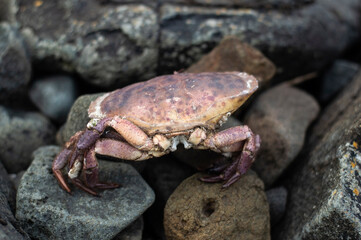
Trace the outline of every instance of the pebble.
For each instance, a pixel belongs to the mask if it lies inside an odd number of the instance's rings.
[[[11,109],[0,106],[0,157],[3,164],[9,173],[16,173],[27,168],[30,164],[32,159],[31,156],[32,152],[41,146],[54,143],[55,129],[52,123],[42,115],[36,112],[31,112]]]
[[[319,106],[316,100],[312,96],[305,92],[294,87],[283,84],[272,88],[262,93],[254,102],[252,106],[247,113],[245,124],[251,128],[253,132],[260,135],[261,139],[261,147],[257,155],[256,160],[252,167],[264,182],[267,187],[271,186],[296,157],[303,148],[306,131],[308,127],[318,114],[319,110]]]
[[[22,178],[17,194],[17,206],[16,217],[19,221],[24,229],[32,238],[39,239],[54,239],[60,236],[65,239],[111,239],[121,232],[125,228],[141,216],[146,209],[153,203],[155,197],[154,193],[137,172],[134,168],[127,164],[110,162],[100,162],[100,180],[121,183],[122,187],[116,189],[101,191],[101,197],[95,197],[71,185],[73,191],[71,195],[61,189],[51,170],[52,161],[61,148],[54,146],[48,146],[37,149],[34,153],[34,160]]]
[[[60,123],[65,122],[69,111],[76,98],[77,93],[74,79],[69,76],[63,75],[57,75],[35,80],[29,90],[29,94],[31,99],[36,106],[40,109],[43,114],[52,119]]]
[[[226,189],[221,189],[221,184],[212,184],[201,182],[198,178],[204,175],[198,173],[188,178],[181,183],[173,193],[168,200],[164,212],[164,226],[167,239],[178,240],[185,240],[190,239],[194,240],[201,239],[248,239],[252,240],[261,239],[263,240],[270,239],[270,224],[269,207],[267,201],[263,183],[254,172],[250,171],[230,187]]]

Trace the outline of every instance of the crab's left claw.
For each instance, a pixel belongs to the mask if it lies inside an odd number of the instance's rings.
[[[52,165],[52,170],[61,187],[66,191],[69,193],[71,193],[71,191],[64,178],[61,172],[61,168],[62,170],[66,165],[68,161],[68,159],[72,152],[72,150],[66,148],[62,150],[55,158]]]

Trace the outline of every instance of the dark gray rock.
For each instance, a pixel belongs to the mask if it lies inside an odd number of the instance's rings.
[[[302,157],[302,161],[294,169],[291,180],[287,182],[289,186],[289,200],[285,217],[279,228],[274,230],[278,235],[276,239],[361,239],[361,183],[360,179],[361,165],[361,77],[359,73],[351,84],[346,87],[335,101],[327,107],[312,132],[310,143]]]
[[[163,212],[167,201],[170,196],[182,181],[193,174],[195,170],[187,165],[176,160],[172,154],[161,157],[147,160],[147,165],[143,173],[146,177],[147,181],[154,191],[157,197],[155,203],[151,207],[145,214],[145,219],[149,227],[157,237],[157,239],[165,239],[163,224]]]
[[[306,131],[311,122],[315,119],[319,111],[319,106],[315,99],[310,95],[303,91],[284,84],[270,89],[259,96],[247,113],[245,122],[255,133],[260,135],[261,139],[261,147],[254,163],[253,168],[264,182],[267,187],[271,186],[287,167],[295,158],[303,147]]]
[[[60,76],[56,76],[48,77],[36,80],[32,85],[29,91],[30,98],[39,109],[47,116],[58,122],[63,122],[65,121],[69,111],[77,96],[77,92],[74,79],[69,76]]]
[[[23,95],[25,94],[25,90],[30,80],[31,74],[31,70],[30,61],[27,55],[21,35],[18,32],[16,28],[8,23],[0,23],[0,103],[6,103],[10,104],[14,101],[19,101],[19,94]]]
[[[160,41],[160,70],[169,72],[186,68],[201,57],[204,53],[208,52],[220,42],[223,37],[230,35],[237,36],[241,41],[246,42],[257,48],[269,58],[277,66],[284,77],[297,76],[304,73],[319,69],[327,64],[355,40],[359,33],[360,1],[356,0],[347,0],[340,3],[335,0],[317,0],[310,4],[297,7],[289,11],[283,8],[267,8],[267,11],[257,9],[241,8],[220,8],[183,6],[167,4],[160,7],[160,22],[161,26]],[[257,5],[259,1],[253,1]]]
[[[143,228],[144,223],[143,222],[143,217],[141,217],[132,223],[127,227],[120,233],[111,240],[142,240]]]
[[[322,79],[322,84],[321,88],[320,97],[319,95],[321,101],[328,101],[338,92],[350,82],[355,76],[360,69],[360,66],[356,63],[351,62],[344,60],[336,60],[331,67],[325,74]]]
[[[20,228],[18,223],[13,215],[12,210],[15,211],[15,190],[10,180],[6,171],[0,162],[0,239],[29,239],[26,233]]]
[[[34,159],[32,164],[22,178],[17,195],[17,207],[16,216],[23,227],[31,237],[38,239],[43,239],[56,238],[60,236],[65,239],[110,239],[114,237],[126,227],[142,215],[142,214],[153,202],[155,197],[153,192],[136,171],[129,165],[121,163],[107,162],[100,162],[100,179],[105,181],[122,183],[122,187],[101,192],[101,197],[95,197],[84,192],[72,186],[73,191],[71,195],[61,189],[51,171],[51,166],[53,159],[60,150],[60,147],[50,146],[40,148],[34,152]]]
[[[157,43],[158,26],[156,13],[150,8],[144,5],[133,5],[103,4],[97,0],[67,1],[65,5],[64,1],[39,1],[38,5],[26,0],[19,0],[17,18],[21,26],[23,34],[26,38],[38,67],[43,69],[60,68],[67,71],[76,71],[88,82],[98,86],[105,87],[114,86],[141,79],[146,79],[155,74],[158,56]]]
[[[0,1],[0,22],[15,22],[15,15],[16,9],[15,4],[15,0],[4,0]]]
[[[270,210],[271,226],[274,226],[280,221],[284,214],[286,209],[287,197],[287,189],[284,187],[276,187],[278,188],[273,188],[267,191],[266,192],[267,199],[269,204]]]
[[[9,173],[17,172],[25,169],[30,165],[32,152],[40,146],[50,144],[54,142],[55,129],[49,120],[39,113],[13,110],[0,106],[0,159]]]

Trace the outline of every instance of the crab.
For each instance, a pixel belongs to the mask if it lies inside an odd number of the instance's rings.
[[[103,95],[91,103],[88,109],[88,114],[91,119],[85,129],[74,134],[53,161],[52,170],[60,185],[67,192],[72,193],[66,180],[61,171],[68,164],[68,177],[75,186],[93,195],[98,195],[96,189],[109,189],[119,187],[117,183],[100,182],[98,177],[99,171],[96,155],[104,155],[119,159],[138,161],[161,156],[176,150],[179,143],[183,144],[184,148],[209,149],[229,157],[234,156],[232,163],[219,165],[212,168],[217,175],[204,177],[199,180],[206,182],[223,182],[223,187],[228,187],[239,179],[250,167],[260,146],[260,137],[252,132],[248,126],[236,126],[218,132],[218,129],[234,111],[238,109],[258,88],[258,82],[255,77],[243,72],[225,72],[223,73],[181,73],[157,77],[147,81],[136,83]]]

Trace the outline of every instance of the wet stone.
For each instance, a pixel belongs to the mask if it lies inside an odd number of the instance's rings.
[[[50,118],[58,122],[64,122],[66,119],[72,105],[76,98],[77,93],[74,79],[70,77],[65,75],[61,76],[52,76],[40,79],[35,80],[31,87],[29,91],[30,98],[34,103],[41,111],[43,113]]]
[[[153,203],[155,197],[153,192],[150,188],[135,170],[129,165],[121,163],[108,162],[100,161],[100,181],[121,183],[122,187],[115,189],[100,192],[101,197],[95,197],[84,192],[71,185],[73,191],[71,195],[61,189],[51,171],[51,165],[54,158],[61,148],[54,146],[48,146],[40,148],[34,152],[34,159],[32,164],[22,178],[17,195],[17,207],[16,216],[24,230],[32,237],[38,239],[43,239],[56,238],[60,236],[65,239],[112,239],[130,224],[140,217],[145,210]]]
[[[4,166],[9,173],[15,173],[25,169],[30,165],[32,152],[41,146],[51,144],[54,142],[55,129],[51,122],[41,114],[34,112],[21,111],[10,109],[0,106],[0,158]]]
[[[292,176],[288,182],[289,186],[289,199],[286,214],[281,224],[275,231],[278,239],[361,239],[361,183],[360,179],[361,167],[361,77],[359,73],[353,80],[341,93],[338,98],[329,105],[313,129],[310,143],[302,156],[303,160],[293,169]]]
[[[62,0],[36,2],[24,0],[19,0],[17,18],[27,42],[32,52],[34,61],[39,69],[52,70],[61,70],[78,73],[86,81],[91,84],[103,87],[119,86],[131,81],[147,79],[154,75],[158,59],[157,40],[158,27],[156,14],[154,10],[146,5],[136,4],[103,3],[97,0],[91,0],[81,1],[71,0],[64,4]]]
[[[260,135],[261,139],[261,146],[254,163],[252,167],[264,182],[267,187],[271,186],[295,158],[303,147],[306,131],[311,122],[315,119],[319,111],[319,106],[316,100],[310,95],[303,91],[293,87],[284,84],[270,89],[260,95],[254,102],[251,108],[247,113],[245,122],[255,133]]]
[[[28,56],[21,36],[16,28],[8,23],[0,23],[0,103],[5,103],[9,104],[15,101],[19,101],[19,95],[25,95],[25,90],[30,80],[31,75],[31,71],[30,60]]]
[[[197,179],[203,175],[198,173],[188,178],[181,183],[170,197],[167,202],[164,212],[164,226],[167,239],[177,240],[180,239],[185,240],[190,239],[194,240],[203,239],[270,239],[270,228],[269,209],[262,181],[258,178],[254,172],[250,171],[230,187],[226,189],[221,189],[222,184],[218,183],[211,184],[202,182]]]
[[[270,209],[271,226],[274,226],[280,221],[284,214],[286,210],[287,196],[287,189],[284,187],[275,187],[277,188],[273,188],[266,191],[266,194]]]
[[[331,67],[325,74],[322,79],[322,83],[320,97],[319,95],[321,101],[329,101],[334,96],[354,78],[357,73],[360,69],[360,65],[359,64],[344,60],[336,60]]]
[[[204,56],[197,62],[191,65],[186,71],[191,73],[210,72],[227,72],[231,71],[246,72],[256,77],[260,85],[264,85],[269,80],[273,77],[276,72],[276,68],[274,64],[259,51],[248,44],[242,42],[236,37],[233,36],[224,38],[211,52]]]

